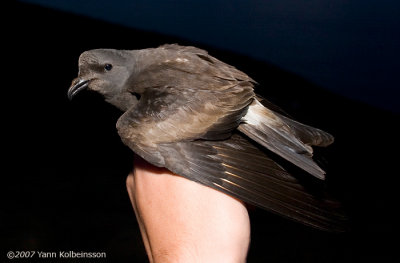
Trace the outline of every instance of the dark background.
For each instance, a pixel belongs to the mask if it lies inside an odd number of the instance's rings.
[[[176,43],[204,48],[218,58],[244,71],[260,83],[258,91],[301,121],[329,131],[337,138],[333,145],[320,152],[328,172],[328,186],[336,197],[341,200],[350,218],[351,231],[342,234],[321,232],[281,218],[262,210],[251,210],[252,242],[247,262],[397,262],[394,240],[398,237],[396,216],[397,200],[397,175],[398,144],[399,122],[397,99],[397,77],[393,73],[399,69],[397,65],[398,52],[379,57],[390,71],[374,77],[376,83],[380,81],[393,88],[384,97],[391,97],[383,107],[379,97],[353,100],[355,94],[363,90],[359,86],[347,94],[330,89],[319,80],[311,81],[310,75],[295,75],[289,64],[279,67],[253,55],[235,52],[233,48],[211,45],[209,40],[173,37],[167,34],[145,31],[18,2],[12,4],[10,23],[3,25],[6,29],[3,41],[10,46],[3,50],[4,56],[11,59],[3,76],[2,94],[3,120],[3,168],[1,178],[3,196],[0,211],[0,231],[1,261],[8,262],[5,251],[14,250],[59,251],[69,250],[107,252],[106,262],[147,262],[135,217],[125,189],[126,176],[132,168],[132,152],[120,142],[114,125],[120,113],[94,93],[83,93],[70,103],[65,94],[77,71],[77,60],[80,53],[88,49],[103,47],[123,49],[135,49],[153,47],[166,43]],[[342,69],[349,66],[344,62],[370,65],[362,57],[344,56],[342,64],[328,64],[328,68]],[[355,67],[355,77],[350,72],[341,76],[340,82],[353,81],[361,76]],[[312,69],[318,66],[314,58],[304,68]],[[284,39],[280,39],[283,48],[289,48]],[[333,78],[325,69],[326,79]],[[365,77],[370,79],[370,72],[365,72]],[[322,62],[324,53],[318,53]],[[399,36],[393,36],[394,43]]]
[[[271,63],[303,77],[331,91],[387,109],[400,112],[400,107],[394,94],[399,88],[397,77],[399,73],[400,62],[400,2],[396,0],[339,0],[331,1],[309,0],[204,0],[200,1],[182,0],[55,0],[23,0],[30,2],[147,31],[161,33],[182,38],[238,53]]]

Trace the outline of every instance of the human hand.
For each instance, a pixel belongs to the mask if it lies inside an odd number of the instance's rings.
[[[231,263],[245,262],[250,240],[250,223],[247,211],[242,202],[225,194],[182,177],[174,174],[166,169],[153,166],[139,157],[135,157],[134,170],[127,178],[127,188],[139,225],[150,262],[154,263],[183,262],[204,262],[208,263],[219,262]]]

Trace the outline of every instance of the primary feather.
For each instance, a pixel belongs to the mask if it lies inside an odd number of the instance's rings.
[[[312,146],[326,146],[333,142],[333,137],[324,131],[302,124],[289,118],[278,107],[274,106],[255,94],[253,88],[255,81],[239,70],[209,55],[206,51],[193,47],[185,47],[177,45],[165,45],[158,48],[130,51],[100,50],[88,51],[81,55],[80,64],[80,76],[72,83],[83,83],[81,79],[91,79],[87,87],[103,94],[106,100],[126,112],[117,121],[117,128],[123,142],[144,159],[156,166],[165,167],[175,173],[250,203],[308,225],[322,229],[339,230],[345,218],[335,202],[328,198],[314,195],[293,175],[275,161],[274,155],[278,155],[319,179],[325,179],[325,173],[312,159]],[[100,64],[113,62],[116,64],[114,72],[100,73],[92,73]],[[75,94],[74,84],[70,89],[69,94]],[[90,62],[85,61],[85,56],[90,58]],[[139,101],[134,95],[140,95]]]

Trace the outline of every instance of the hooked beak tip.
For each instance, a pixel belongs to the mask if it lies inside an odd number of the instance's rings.
[[[76,80],[75,79],[71,85],[71,86],[68,90],[67,95],[69,100],[72,100],[74,96],[80,92],[81,91],[87,88],[89,83],[89,80],[77,79]]]

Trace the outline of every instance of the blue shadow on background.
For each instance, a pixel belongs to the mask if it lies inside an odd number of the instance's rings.
[[[213,0],[193,1],[177,0],[171,1],[155,0],[149,1],[143,0],[89,1],[71,0],[24,0],[30,2],[142,30],[174,36],[191,41],[239,53],[274,64],[288,71],[295,73],[320,86],[336,93],[368,103],[384,109],[400,112],[400,107],[398,102],[399,84],[398,77],[400,66],[400,2],[393,0],[374,1],[370,0],[305,1],[285,0],[273,0],[269,1],[257,0],[239,1]]]

